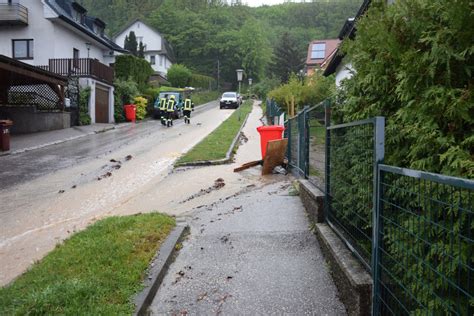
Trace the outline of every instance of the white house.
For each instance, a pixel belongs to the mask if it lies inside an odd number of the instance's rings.
[[[143,21],[136,19],[130,23],[114,36],[115,43],[121,47],[124,47],[125,39],[130,33],[132,31],[134,32],[138,43],[142,42],[145,48],[144,52],[145,58],[151,65],[155,72],[165,78],[168,70],[174,62],[174,56],[172,48],[160,32],[144,23]]]
[[[114,62],[116,52],[124,51],[104,34],[105,23],[98,18],[88,16],[85,8],[80,5],[78,1],[68,0],[0,0],[0,54],[4,55],[67,77],[78,77],[81,88],[87,86],[91,88],[91,97],[89,101],[89,112],[93,123],[109,123],[114,121],[114,108],[113,85],[114,73],[109,64]]]

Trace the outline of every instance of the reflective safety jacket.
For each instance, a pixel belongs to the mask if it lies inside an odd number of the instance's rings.
[[[185,99],[184,104],[184,110],[189,110],[189,111],[194,107],[192,102],[191,99],[187,98],[189,99]]]
[[[159,109],[163,111],[166,110],[167,100],[166,98],[161,98],[160,100],[160,104]]]
[[[172,99],[168,100],[168,101],[166,109],[167,112],[174,112],[175,100]]]

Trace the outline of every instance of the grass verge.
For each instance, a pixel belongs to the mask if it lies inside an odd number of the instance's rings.
[[[131,298],[142,289],[142,282],[149,264],[161,244],[175,226],[175,220],[168,216],[156,213],[122,217],[112,217],[99,221],[85,230],[74,235],[56,248],[28,271],[8,286],[0,289],[0,315],[53,314],[76,315],[115,315],[132,314],[135,307]]]
[[[241,105],[241,121],[238,120],[239,116],[238,109],[234,113],[209,135],[178,160],[177,164],[190,163],[190,162],[214,160],[225,158],[228,150],[233,140],[240,129],[242,123],[247,114],[252,110],[252,101],[248,100]]]

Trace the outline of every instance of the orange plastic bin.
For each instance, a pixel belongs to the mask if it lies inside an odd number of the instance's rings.
[[[124,105],[124,109],[126,118],[128,121],[135,122],[136,118],[136,105],[134,104],[127,104],[129,105]]]
[[[273,125],[271,126],[261,126],[257,128],[257,130],[260,134],[262,159],[264,159],[266,153],[266,149],[268,141],[277,140],[278,140],[282,139],[282,135],[284,130],[284,126],[278,125]]]

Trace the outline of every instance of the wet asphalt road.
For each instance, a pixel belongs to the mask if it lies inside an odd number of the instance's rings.
[[[166,129],[162,127],[159,121],[151,120],[124,128],[120,128],[105,132],[87,136],[55,145],[49,146],[35,150],[12,155],[0,156],[0,190],[4,190],[54,172],[60,170],[95,159],[99,158],[138,141],[142,141],[145,139],[152,140],[152,144],[159,145],[160,141],[167,136],[163,133]],[[214,101],[196,109],[195,114],[201,113],[213,108],[217,107],[218,103]],[[174,126],[184,124],[182,119],[175,121]],[[146,151],[150,148],[143,147],[141,151]]]

